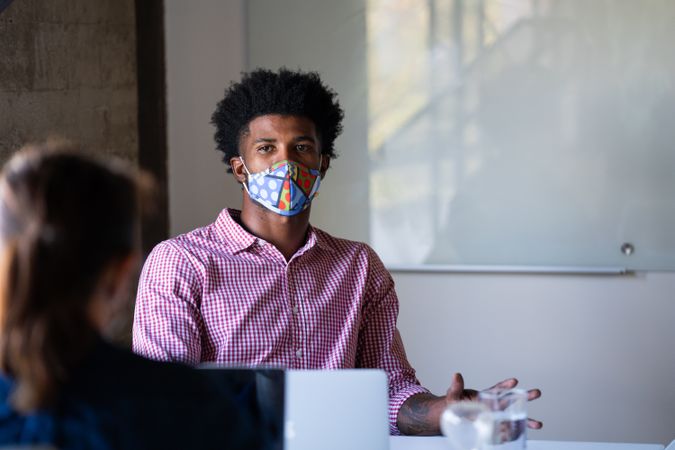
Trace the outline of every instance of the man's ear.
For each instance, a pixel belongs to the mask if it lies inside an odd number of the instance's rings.
[[[330,157],[326,155],[322,155],[324,156],[321,159],[321,166],[320,170],[322,179],[325,178],[326,173],[330,166]]]
[[[239,156],[230,158],[230,166],[232,170],[233,175],[237,182],[244,184],[246,181],[247,174],[244,168],[244,164]]]

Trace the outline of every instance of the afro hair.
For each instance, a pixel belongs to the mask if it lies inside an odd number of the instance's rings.
[[[242,134],[252,120],[260,116],[272,114],[300,116],[310,119],[315,125],[321,144],[321,154],[332,159],[336,157],[334,142],[342,130],[343,112],[336,98],[338,94],[323,84],[317,72],[292,71],[282,67],[278,72],[262,69],[243,74],[241,81],[231,84],[213,114],[211,122],[216,128],[215,138],[217,150],[223,152],[223,161],[229,166],[231,158],[239,156],[239,145]]]

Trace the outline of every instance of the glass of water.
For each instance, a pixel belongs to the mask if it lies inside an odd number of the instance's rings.
[[[522,389],[511,389],[507,390],[489,390],[479,392],[479,402],[486,406],[491,412],[493,423],[491,436],[486,447],[491,450],[522,450],[526,449],[527,425],[527,408],[528,396],[526,391]]]
[[[440,425],[441,431],[448,441],[451,447],[455,450],[483,450],[485,446],[489,441],[492,435],[493,422],[489,408],[485,405],[474,401],[460,401],[449,405],[444,411],[441,416]]]

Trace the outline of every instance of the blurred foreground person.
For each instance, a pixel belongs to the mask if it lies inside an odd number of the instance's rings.
[[[92,160],[63,145],[46,144],[22,149],[5,165],[0,181],[0,444],[25,444],[48,445],[61,449],[247,449],[260,447],[249,414],[223,386],[217,386],[201,372],[182,365],[150,361],[109,344],[104,337],[112,322],[125,308],[139,256],[139,218],[140,188],[136,178],[123,169]]]

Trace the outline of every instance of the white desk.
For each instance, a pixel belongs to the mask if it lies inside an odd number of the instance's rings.
[[[528,440],[527,445],[527,450],[663,450],[665,446],[658,444],[639,444],[617,443],[584,442],[566,441],[550,441]],[[390,436],[390,450],[449,450],[450,448],[443,436],[425,437],[402,436]]]

